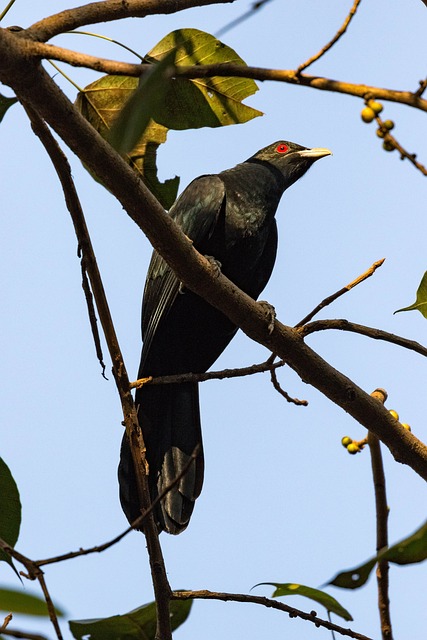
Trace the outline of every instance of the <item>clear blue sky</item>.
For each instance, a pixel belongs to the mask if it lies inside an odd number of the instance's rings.
[[[101,376],[87,319],[74,233],[55,174],[39,143],[33,137],[22,109],[15,105],[0,126],[2,230],[0,240],[2,267],[0,335],[2,347],[1,455],[12,470],[21,492],[24,519],[17,548],[31,558],[41,558],[104,542],[125,528],[126,522],[119,506],[116,472],[122,430],[120,406],[111,374],[107,383]],[[201,403],[206,463],[205,485],[188,530],[178,537],[161,536],[171,587],[246,592],[259,581],[295,582],[316,586],[373,555],[375,544],[374,502],[368,451],[351,458],[339,444],[343,434],[361,440],[365,430],[289,370],[278,375],[289,394],[309,400],[306,409],[289,405],[273,390],[267,375],[202,384]],[[279,252],[274,274],[262,298],[274,304],[280,321],[293,325],[325,297],[348,283],[382,256],[387,260],[376,275],[324,311],[320,317],[345,318],[426,342],[427,323],[418,312],[393,316],[393,310],[410,304],[425,268],[425,177],[393,153],[384,153],[374,127],[360,120],[361,99],[275,83],[260,83],[260,91],[246,102],[266,114],[243,126],[171,133],[159,154],[160,177],[181,176],[181,189],[195,176],[227,169],[276,139],[285,138],[310,147],[329,147],[335,155],[319,162],[285,195],[278,212]],[[381,0],[363,3],[346,36],[308,73],[396,89],[414,90],[425,73],[426,8],[420,0],[403,3]],[[136,376],[140,354],[140,301],[151,248],[147,240],[110,194],[94,182],[72,155],[73,172],[87,218],[130,376]],[[48,567],[45,577],[53,596],[72,619],[95,618],[126,612],[153,599],[143,535],[134,533],[106,553]],[[320,49],[340,26],[351,3],[274,0],[255,17],[221,37],[251,65],[292,69]],[[331,332],[311,336],[308,344],[368,392],[380,386],[389,392],[388,408],[395,408],[419,438],[426,440],[425,413],[426,364],[420,355],[354,335]],[[175,634],[177,639],[288,637],[298,640],[329,638],[326,631],[254,605],[196,601],[189,621]],[[179,27],[193,27],[213,33],[253,4],[245,0],[233,4],[188,11],[179,14],[96,26],[92,30],[114,37],[144,54],[166,34]],[[424,481],[384,452],[390,510],[390,540],[396,541],[415,530],[425,518],[426,493]],[[395,636],[421,640],[425,637],[426,565],[391,568],[391,607]],[[354,615],[353,629],[373,637],[379,637],[375,582],[374,577],[359,591],[328,590]],[[427,164],[425,115],[407,107],[385,103],[384,117],[395,120],[397,140]],[[269,353],[240,332],[214,368],[242,366],[265,360]],[[4,23],[25,26],[49,14],[80,3],[43,1],[34,4],[17,1]],[[129,54],[111,44],[81,36],[62,36],[57,43],[112,58],[132,60]],[[16,618],[15,626],[54,635],[46,623]],[[0,565],[0,586],[20,586],[6,564]],[[96,78],[92,72],[66,69],[76,82],[83,86]],[[288,603],[327,616],[321,607],[296,597]],[[58,82],[74,100],[74,89],[59,76]],[[269,587],[258,587],[255,594],[271,595]],[[25,581],[25,588],[32,593],[37,587]]]

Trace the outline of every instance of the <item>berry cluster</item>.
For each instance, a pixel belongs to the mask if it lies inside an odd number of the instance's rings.
[[[369,123],[376,119],[379,126],[376,132],[378,137],[384,139],[383,144],[384,151],[393,151],[395,148],[391,137],[387,136],[388,132],[392,130],[395,126],[393,120],[380,121],[379,115],[383,110],[383,106],[381,103],[374,100],[368,100],[365,107],[361,110],[361,117],[364,122]]]
[[[365,446],[368,442],[367,438],[360,441],[354,441],[348,436],[344,436],[341,441],[342,447],[346,448],[348,453],[354,455],[362,451]],[[394,417],[396,421],[399,421],[399,417],[398,413],[394,410],[390,410],[389,413]],[[401,423],[401,425],[405,430],[411,431],[410,425],[406,423]]]

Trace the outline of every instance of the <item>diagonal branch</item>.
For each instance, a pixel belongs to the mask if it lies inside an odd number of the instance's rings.
[[[378,329],[354,323],[344,319],[326,319],[312,322],[308,324],[298,328],[301,335],[305,337],[315,332],[332,329],[357,333],[373,339],[385,341],[413,351],[427,358],[427,348],[415,341]]]
[[[110,312],[99,270],[84,216],[72,177],[68,161],[46,125],[40,117],[28,103],[24,102],[24,106],[31,121],[33,129],[45,148],[53,164],[62,185],[67,206],[72,218],[85,270],[88,274],[113,364],[113,372],[122,405],[123,414],[132,454],[140,501],[144,512],[145,523],[144,532],[146,537],[156,601],[159,636],[164,640],[171,638],[169,607],[169,596],[170,590],[156,526],[152,511],[147,479],[147,467],[143,437],[130,389],[128,376]],[[39,578],[43,590],[43,580]]]
[[[304,620],[312,622],[317,627],[322,627],[352,638],[356,640],[372,640],[366,636],[327,621],[317,617],[316,612],[307,613],[281,602],[261,596],[231,593],[214,592],[206,590],[198,591],[176,591],[172,593],[172,599],[180,600],[193,599],[206,599],[257,604],[266,607],[282,611],[289,614],[289,617],[294,618],[298,617]]]
[[[255,80],[281,82],[331,92],[337,92],[358,97],[363,99],[374,96],[378,99],[404,104],[423,111],[427,111],[427,100],[422,98],[419,92],[402,91],[367,85],[355,84],[319,76],[312,76],[300,74],[293,70],[286,70],[262,68],[228,63],[210,65],[180,66],[175,69],[175,77],[193,78],[203,78],[215,76],[222,77],[237,77],[250,78]],[[153,68],[151,64],[136,64],[123,62],[92,56],[41,42],[35,42],[28,37],[29,30],[13,33],[22,48],[21,53],[31,57],[39,57],[61,61],[77,67],[83,67],[107,74],[139,77]]]
[[[56,35],[87,25],[97,23],[137,17],[141,18],[156,14],[170,14],[190,8],[208,6],[214,4],[225,4],[234,2],[236,0],[182,0],[178,2],[174,0],[134,0],[127,2],[120,0],[104,0],[66,10],[43,19],[30,27],[27,32],[34,40],[46,41]]]
[[[368,278],[373,275],[377,268],[381,267],[385,260],[384,258],[373,263],[370,268],[351,282],[333,294],[326,298],[320,303],[295,326],[298,328],[304,326],[319,312],[324,308],[332,303],[337,299]]]
[[[337,41],[343,36],[346,31],[360,4],[361,0],[354,0],[353,5],[342,26],[331,40],[316,54],[303,63],[296,69],[296,73],[299,74],[305,69],[316,61],[332,48]]]
[[[408,465],[427,481],[427,447],[413,435],[397,424],[388,411],[353,382],[330,365],[305,343],[298,330],[287,327],[276,321],[274,331],[270,333],[262,307],[241,291],[224,276],[213,272],[211,264],[197,252],[189,241],[134,172],[85,120],[42,68],[23,56],[14,37],[6,32],[0,32],[0,59],[4,63],[0,69],[0,79],[14,89],[19,99],[30,103],[66,143],[116,197],[130,216],[146,234],[154,247],[173,269],[179,279],[188,287],[226,315],[252,339],[262,344],[281,358],[306,382],[312,385],[368,429],[373,431],[389,448],[396,460]]]

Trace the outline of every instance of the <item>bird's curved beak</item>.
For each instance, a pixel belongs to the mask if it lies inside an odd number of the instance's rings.
[[[318,159],[329,155],[332,155],[332,153],[329,149],[325,148],[313,148],[311,149],[305,149],[297,152],[300,156],[314,159]]]

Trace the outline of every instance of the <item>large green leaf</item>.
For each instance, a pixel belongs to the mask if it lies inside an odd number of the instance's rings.
[[[156,112],[155,120],[170,129],[181,129],[222,126],[247,122],[263,113],[244,104],[241,101],[259,90],[254,80],[242,78],[220,77],[194,79],[178,78],[169,84],[166,98]],[[172,51],[175,51],[175,65],[186,66],[229,63],[245,65],[245,63],[235,51],[208,33],[194,29],[181,29],[171,33],[164,38],[147,54],[146,59],[152,61],[162,59]]]
[[[104,76],[86,87],[83,92],[79,93],[76,101],[76,105],[82,113],[103,138],[108,139],[112,125],[119,115],[121,110],[138,86],[138,78],[122,76]],[[166,209],[170,208],[176,198],[179,182],[178,176],[161,183],[157,177],[156,155],[159,145],[166,141],[167,128],[157,123],[151,119],[145,129],[143,137],[127,155],[128,162],[136,171],[140,173],[148,187]]]
[[[254,586],[267,585],[277,587],[271,596],[275,598],[283,596],[297,595],[304,596],[322,605],[330,612],[334,613],[347,621],[352,621],[353,619],[351,615],[337,600],[327,593],[318,589],[299,584],[291,583],[260,583]]]
[[[14,104],[18,101],[16,97],[7,97],[0,94],[0,122],[2,121],[8,109]]]
[[[177,79],[168,81],[170,62],[174,56],[176,65],[187,65],[230,62],[241,65],[245,64],[236,52],[209,34],[193,29],[183,29],[171,33],[155,46],[145,58],[153,64],[153,72],[143,77],[140,83],[137,78],[117,76],[105,76],[87,86],[77,97],[76,105],[93,126],[104,138],[109,139],[111,126],[117,121],[113,135],[114,147],[122,151],[126,151],[129,164],[140,173],[148,187],[166,209],[170,208],[176,197],[180,180],[176,177],[160,183],[157,176],[156,156],[159,145],[165,142],[168,130],[220,126],[246,122],[262,113],[245,105],[241,101],[258,90],[254,80],[237,78]]]
[[[427,317],[427,270],[424,274],[417,291],[416,297],[416,301],[411,305],[407,307],[399,309],[393,313],[414,310],[419,310],[426,319]]]
[[[379,560],[385,560],[397,564],[402,565],[418,563],[427,559],[427,520],[419,529],[408,537],[379,553],[378,555],[359,566],[347,571],[341,572],[331,581],[328,584],[348,589],[353,589],[361,587],[366,583],[372,570]]]
[[[14,479],[6,463],[0,457],[0,537],[4,540],[12,547],[14,547],[18,539],[21,521],[21,503],[18,489]],[[8,554],[2,549],[0,549],[0,560],[6,561],[14,568],[12,560]]]
[[[33,616],[48,616],[49,614],[45,600],[35,595],[26,593],[21,590],[7,589],[0,589],[0,610],[14,614],[23,614]],[[65,614],[55,606],[56,615],[62,616]]]
[[[154,640],[156,629],[156,607],[154,602],[125,614],[99,619],[90,620],[70,621],[69,626],[74,638],[80,640],[84,638],[88,640]],[[173,631],[185,622],[190,612],[192,601],[175,601],[170,602],[171,627]]]
[[[121,110],[118,117],[114,122],[109,135],[109,141],[118,152],[124,154],[131,152],[143,136],[150,122],[151,118],[161,106],[165,98],[174,67],[175,51],[171,50],[160,62],[152,65],[152,69],[141,77],[138,86]]]

